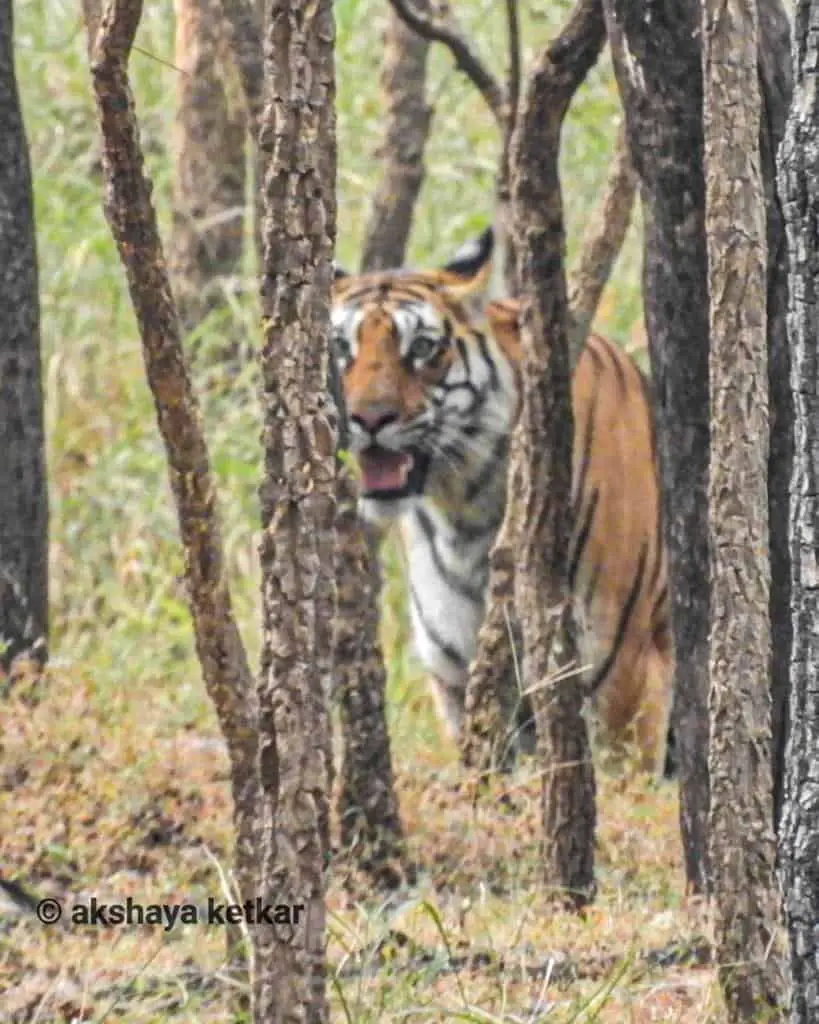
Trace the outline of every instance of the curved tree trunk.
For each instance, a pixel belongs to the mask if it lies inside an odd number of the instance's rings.
[[[102,138],[102,164],[106,187],[105,212],[126,273],[141,339],[147,380],[154,399],[159,430],[164,444],[184,554],[187,595],[192,617],[196,650],[207,692],[213,703],[229,754],[236,837],[235,870],[242,899],[255,897],[255,866],[257,850],[258,792],[256,772],[257,724],[253,679],[233,612],[225,569],[216,496],[200,414],[186,364],[178,316],[172,300],[169,278],[151,197],[153,183],[146,177],[127,65],[142,12],[142,0],[115,0],[108,4],[91,48],[91,68]]]
[[[516,515],[518,564],[515,582],[515,604],[524,637],[523,676],[536,713],[539,756],[546,769],[543,780],[543,857],[546,886],[558,888],[575,907],[587,903],[594,891],[595,784],[587,733],[582,713],[583,687],[571,671],[578,663],[566,558],[569,547],[573,421],[571,404],[567,298],[564,268],[565,240],[558,163],[560,131],[572,97],[597,59],[606,37],[600,0],[580,0],[559,39],[545,50],[530,75],[515,134],[511,158],[514,225],[520,290],[523,360],[519,471],[513,465],[510,480],[520,474],[521,491]]]
[[[811,1024],[819,1019],[819,826],[819,652],[819,573],[817,569],[817,532],[819,528],[819,359],[816,352],[819,333],[819,239],[816,232],[819,208],[819,1],[801,0],[796,6],[794,24],[794,100],[779,158],[781,192],[787,232],[790,265],[788,316],[788,333],[791,352],[791,388],[794,405],[794,457],[789,528],[792,573],[791,607],[793,646],[790,674],[790,707],[779,852],[789,939],[792,983],[791,1024]]]
[[[0,444],[3,454],[0,463],[0,676],[18,656],[32,657],[39,663],[45,659],[48,622],[48,503],[46,479],[37,261],[31,171],[14,70],[12,0],[0,0],[0,292],[3,309],[0,318]]]

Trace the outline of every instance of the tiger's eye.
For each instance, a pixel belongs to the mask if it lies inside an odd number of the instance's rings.
[[[331,344],[337,360],[343,364],[349,363],[351,356],[351,348],[348,338],[342,333],[337,333],[333,335]]]
[[[419,336],[413,340],[410,353],[412,360],[419,362],[424,362],[430,360],[433,356],[437,354],[439,347],[437,340],[427,336]]]

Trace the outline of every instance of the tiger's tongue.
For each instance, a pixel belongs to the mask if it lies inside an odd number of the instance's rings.
[[[389,451],[381,451],[376,454],[361,453],[359,457],[363,489],[370,492],[397,490],[405,486],[412,460],[410,455]]]

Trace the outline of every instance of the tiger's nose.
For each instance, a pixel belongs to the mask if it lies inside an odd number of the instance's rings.
[[[375,405],[357,410],[351,414],[351,420],[364,430],[375,436],[380,430],[399,419],[399,414],[393,407],[381,405]]]

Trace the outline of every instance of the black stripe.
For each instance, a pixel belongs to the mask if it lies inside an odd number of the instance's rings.
[[[650,620],[654,629],[659,625],[668,626],[668,609],[663,609],[663,605],[667,602],[669,595],[667,583],[662,589],[655,600],[652,610]]]
[[[584,602],[585,608],[589,611],[591,607],[596,591],[601,571],[601,563],[597,562],[589,581],[584,598]]]
[[[496,439],[488,459],[476,477],[465,486],[465,502],[470,505],[480,494],[499,470],[498,463],[504,461],[508,451],[509,439],[506,434],[500,434]]]
[[[650,580],[647,589],[647,593],[653,593],[655,590],[660,577],[663,564],[664,548],[663,539],[663,524],[661,510],[658,506],[657,513],[657,519],[655,531],[655,558]]]
[[[627,393],[627,383],[621,357],[621,350],[605,339],[595,335],[592,340],[598,342],[601,348],[605,350],[608,354],[614,367],[615,374],[618,380],[620,391],[624,397]]]
[[[449,588],[477,605],[483,604],[484,592],[483,588],[477,590],[465,581],[453,574],[443,561],[437,548],[435,541],[436,533],[434,524],[429,515],[423,507],[419,507],[416,511],[416,517],[426,540],[429,546],[435,569]]]
[[[464,365],[466,374],[471,377],[471,368],[467,346],[462,338],[457,338],[455,344],[462,361]]]
[[[602,367],[602,361],[594,349],[587,346],[586,351],[594,364],[595,381],[586,422],[585,436],[582,460],[576,486],[572,495],[570,504],[572,517],[575,517],[579,511],[585,489],[594,438],[594,433],[596,410],[598,400]]]
[[[419,601],[415,589],[411,585],[410,590],[412,603],[424,631],[433,643],[449,661],[462,670],[468,670],[468,663],[459,651],[443,640],[435,628],[430,626]]]
[[[452,520],[452,527],[457,536],[456,543],[464,545],[476,542],[496,535],[502,524],[505,512],[505,505],[501,504],[497,515],[493,515],[488,519],[476,522],[465,520]]]
[[[599,489],[595,487],[586,509],[582,525],[570,554],[568,577],[571,590],[573,591],[575,587],[577,571],[591,531],[599,497]]]
[[[491,354],[484,333],[477,331],[475,336],[480,353],[489,370],[491,387],[495,390],[499,389],[500,385],[500,379],[496,364]]]
[[[628,627],[631,618],[641,590],[646,562],[647,551],[645,541],[641,548],[637,569],[628,597],[622,609],[620,618],[612,646],[607,656],[592,678],[589,685],[589,692],[593,693],[598,690],[605,680],[615,663],[623,644]]]

